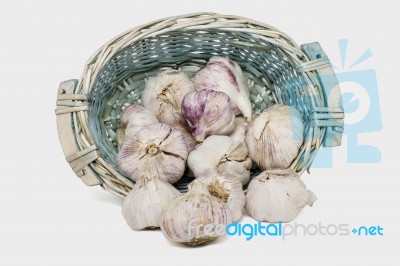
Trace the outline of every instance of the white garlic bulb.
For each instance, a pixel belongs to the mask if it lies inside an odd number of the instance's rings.
[[[169,202],[182,195],[180,192],[170,184],[161,180],[155,175],[148,173],[144,173],[136,183],[123,202],[122,213],[128,225],[135,230],[140,230],[150,228],[156,228],[160,227],[161,214],[163,209]]]
[[[291,169],[282,170],[278,169],[273,170],[268,170],[261,173],[251,181],[248,187],[246,195],[246,211],[254,218],[259,221],[274,222],[288,222],[293,220],[304,207],[306,205],[312,206],[316,198],[312,192],[308,190],[295,171]]]
[[[283,105],[274,105],[262,113],[252,121],[247,130],[246,141],[250,156],[255,163],[263,170],[278,168],[283,169],[289,167],[292,162],[296,157],[303,142],[303,138],[304,126],[301,114],[295,109],[291,107]]]
[[[225,93],[211,90],[203,90],[189,93],[184,97],[182,104],[182,118],[187,127],[192,133],[195,138],[198,142],[202,142],[207,136],[214,135],[226,135],[232,132],[235,127],[235,116],[230,107],[230,99]]]
[[[147,108],[155,113],[160,122],[170,124],[181,122],[181,104],[184,97],[188,92],[194,91],[194,85],[190,78],[183,72],[171,69],[168,69],[163,71],[156,76],[151,78],[146,82],[144,91],[143,92],[141,98],[143,106]]]
[[[196,179],[207,185],[208,190],[210,194],[220,199],[225,202],[227,206],[230,210],[232,214],[233,221],[237,221],[241,218],[244,206],[245,206],[245,196],[242,185],[241,181],[235,177],[223,172],[217,172],[215,175],[201,176]]]
[[[155,124],[159,122],[155,114],[148,109],[144,107],[137,105],[130,105],[125,108],[121,114],[119,127],[117,130],[117,141],[119,149],[122,145],[122,144],[126,137],[130,138],[136,134],[139,130],[146,126]]]
[[[140,178],[141,174],[146,172],[157,173],[160,179],[170,183],[175,183],[181,178],[185,170],[185,165],[188,154],[187,146],[183,137],[180,131],[162,123],[158,123],[144,128],[140,130],[131,139],[126,139],[117,156],[116,163],[118,170],[125,175],[136,181]]]
[[[231,106],[234,111],[239,110],[249,122],[250,121],[252,109],[249,90],[243,73],[239,65],[235,62],[226,57],[213,56],[206,65],[198,71],[193,78],[196,90],[208,89],[225,92],[230,97],[231,101]]]
[[[194,137],[183,125],[179,123],[174,123],[176,124],[172,124],[171,127],[178,129],[184,138],[186,144],[188,148],[188,152],[190,153],[198,144],[198,143]]]
[[[161,220],[161,229],[167,239],[171,241],[184,243],[193,246],[204,244],[216,239],[225,232],[225,228],[223,227],[223,232],[217,232],[221,230],[220,226],[224,226],[232,222],[232,215],[224,202],[210,194],[207,189],[206,185],[194,179],[189,185],[187,194],[170,202],[164,209]]]
[[[216,173],[217,171],[224,172],[237,178],[244,184],[248,183],[250,176],[251,162],[246,145],[242,142],[234,139],[228,136],[223,136],[213,135],[204,140],[204,142],[200,144],[189,154],[187,162],[189,167],[195,176],[195,177],[211,175]]]

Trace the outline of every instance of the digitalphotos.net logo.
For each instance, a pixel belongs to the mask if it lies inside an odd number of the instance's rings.
[[[233,237],[243,237],[246,241],[250,241],[255,237],[259,237],[280,238],[281,240],[285,240],[291,237],[302,236],[310,237],[315,236],[321,236],[328,237],[337,236],[376,237],[384,236],[384,228],[379,225],[365,226],[365,225],[353,227],[348,224],[324,224],[321,222],[310,224],[292,223],[294,224],[284,223],[266,223],[258,222],[253,224],[236,222],[227,225],[221,224],[198,224],[194,219],[188,223],[188,234],[191,238],[220,237],[226,235]]]
[[[373,164],[381,162],[381,151],[376,147],[367,143],[360,144],[359,137],[364,134],[371,134],[382,130],[382,120],[379,100],[377,76],[375,69],[363,69],[362,64],[374,55],[369,48],[354,57],[358,58],[350,62],[347,54],[349,41],[345,39],[338,40],[340,56],[340,59],[331,58],[331,63],[333,68],[341,90],[343,107],[345,114],[343,135],[347,138],[347,147],[343,147],[347,149],[347,163],[353,164],[356,163],[368,163]],[[315,168],[331,168],[333,161],[333,153],[332,148],[324,148],[319,151],[312,165]]]

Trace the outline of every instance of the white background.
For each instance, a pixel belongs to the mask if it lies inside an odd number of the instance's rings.
[[[167,1],[82,1],[34,1],[2,0],[0,4],[0,93],[1,122],[0,139],[0,265],[214,265],[294,265],[298,263],[312,265],[399,265],[398,252],[400,232],[398,154],[398,128],[399,67],[398,62],[399,40],[399,2],[386,0],[374,1],[265,1],[218,1],[214,0],[186,1],[171,0]],[[102,45],[119,33],[131,27],[163,17],[199,11],[210,11],[244,16],[270,24],[285,32],[300,44],[318,40],[335,64],[340,64],[337,39],[349,38],[348,63],[353,62],[369,47],[375,55],[359,66],[357,70],[373,68],[377,73],[383,124],[383,131],[364,134],[359,137],[360,143],[377,146],[382,151],[382,161],[378,164],[347,164],[346,138],[342,146],[334,150],[334,169],[313,169],[310,175],[304,174],[303,179],[319,198],[313,208],[306,208],[296,221],[300,223],[347,223],[353,225],[381,225],[384,229],[384,237],[345,237],[301,236],[288,239],[257,238],[247,243],[243,238],[226,238],[211,245],[199,248],[186,248],[168,243],[160,232],[135,232],[129,229],[121,215],[121,200],[97,187],[87,188],[73,173],[66,162],[58,141],[54,112],[56,95],[59,82],[73,78],[79,78],[86,60]],[[251,218],[244,218],[242,222],[253,222]]]

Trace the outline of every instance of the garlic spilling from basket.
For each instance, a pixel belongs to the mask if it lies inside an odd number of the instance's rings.
[[[213,56],[209,61],[206,66],[198,71],[193,78],[194,83],[196,90],[210,89],[226,93],[231,98],[231,106],[234,111],[240,111],[247,120],[250,121],[251,117],[252,108],[250,100],[250,95],[248,87],[242,71],[239,65],[235,62],[226,57]]]
[[[207,188],[210,194],[220,199],[226,203],[232,214],[233,221],[237,221],[241,218],[243,209],[245,205],[245,195],[240,180],[235,177],[223,172],[218,172],[212,175],[204,176],[197,177],[197,180],[207,185]]]
[[[125,140],[117,156],[116,162],[118,170],[123,174],[129,176],[132,180],[137,181],[143,173],[149,172],[152,173],[158,173],[160,179],[170,183],[176,183],[182,176],[186,167],[185,163],[188,155],[188,149],[182,134],[176,129],[162,123],[158,123],[144,128],[140,130],[131,138]]]
[[[276,169],[274,170],[268,170],[260,174],[251,181],[248,187],[246,197],[246,211],[254,218],[259,221],[274,222],[288,222],[293,220],[306,205],[312,206],[316,199],[315,195],[307,189],[305,185],[294,170],[290,169],[282,170]]]
[[[207,137],[211,135],[226,135],[232,132],[235,127],[235,116],[230,107],[231,100],[229,98],[225,93],[211,90],[202,90],[195,92],[189,92],[184,98],[182,104],[182,118],[184,122],[190,130],[197,141],[202,142]]]
[[[159,122],[157,118],[153,112],[148,109],[138,105],[128,105],[123,111],[120,118],[120,124],[117,130],[117,141],[119,149],[122,145],[122,144],[126,137],[130,138],[136,134],[139,130],[146,126],[155,124]]]
[[[179,242],[194,246],[207,243],[216,239],[225,233],[225,226],[232,222],[232,215],[229,209],[223,201],[211,195],[208,190],[206,185],[194,179],[189,185],[188,192],[184,195],[170,202],[164,209],[161,220],[161,229],[166,238],[174,242]],[[207,232],[205,227],[214,226],[214,230]]]
[[[180,192],[170,184],[159,179],[156,175],[149,173],[144,173],[126,197],[124,201],[122,210],[123,216],[130,227],[135,230],[140,230],[150,228],[156,228],[160,227],[161,214],[164,207],[172,200],[182,195]]]
[[[167,239],[193,246],[207,243],[223,235],[228,224],[239,221],[245,208],[250,215],[259,221],[276,222],[287,222],[293,220],[307,203],[310,207],[316,198],[313,193],[309,191],[294,170],[287,169],[296,157],[303,142],[304,125],[301,114],[292,107],[281,105],[273,106],[253,118],[246,80],[239,66],[228,58],[212,57],[206,66],[199,70],[193,77],[194,85],[185,73],[174,70],[165,70],[155,77],[149,79],[145,86],[142,97],[144,107],[136,106],[128,106],[121,115],[121,125],[117,135],[120,147],[116,162],[119,172],[137,182],[125,200],[123,207],[123,214],[130,227],[136,230],[160,227]],[[187,193],[182,196],[172,184],[181,179],[185,172],[196,179],[189,184]],[[250,181],[250,171],[253,165],[264,171],[251,181],[245,194],[242,187]],[[180,182],[175,186],[179,188],[184,187]],[[213,230],[207,230],[211,226]]]
[[[284,105],[274,105],[262,113],[252,121],[248,128],[246,136],[246,141],[250,156],[255,163],[262,169],[264,170],[277,168],[282,169],[289,167],[292,162],[296,157],[303,142],[303,137],[304,127],[301,114],[294,108]]]
[[[218,171],[223,172],[238,178],[242,184],[246,184],[249,180],[250,176],[250,171],[252,164],[250,157],[249,158],[247,148],[243,140],[238,140],[228,136],[220,136],[214,135],[205,139],[203,143],[200,144],[189,154],[187,162],[189,167],[195,176],[196,177],[216,174]]]
[[[156,76],[149,79],[142,94],[142,102],[143,106],[153,111],[158,118],[160,122],[169,124],[178,123],[181,119],[181,105],[183,97],[189,92],[194,91],[194,87],[193,83],[185,73],[172,69],[168,69],[163,71]]]
[[[325,53],[317,42],[298,46],[289,36],[270,26],[247,18],[209,13],[199,13],[166,18],[136,27],[115,37],[99,49],[89,60],[79,81],[71,80],[60,84],[56,105],[57,123],[61,144],[68,161],[74,171],[86,185],[99,185],[108,191],[125,199],[122,213],[130,227],[136,230],[159,227],[169,240],[195,245],[208,242],[218,237],[218,230],[246,238],[263,235],[263,225],[246,220],[246,226],[239,224],[243,211],[260,221],[275,222],[287,222],[293,220],[306,205],[312,205],[315,197],[297,175],[308,169],[323,141],[326,146],[340,145],[343,126],[343,112],[340,91]],[[317,114],[331,118],[322,123],[313,123]],[[318,77],[321,68],[333,78],[327,80]],[[183,263],[194,264],[198,262],[191,258]],[[206,258],[213,265],[213,258]],[[275,228],[267,226],[266,230]]]

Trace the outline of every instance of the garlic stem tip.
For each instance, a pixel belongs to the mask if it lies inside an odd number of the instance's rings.
[[[317,199],[316,195],[310,190],[308,190],[308,195],[307,206],[308,204],[311,208],[312,207],[314,203]]]

